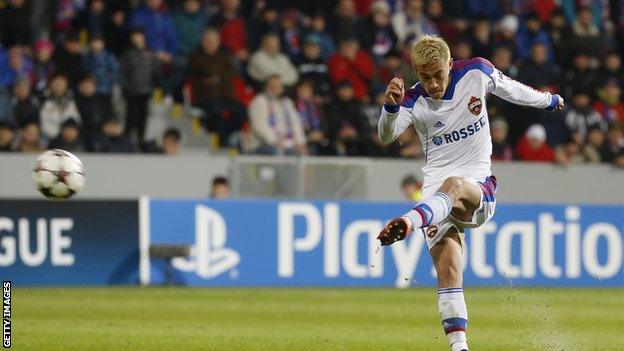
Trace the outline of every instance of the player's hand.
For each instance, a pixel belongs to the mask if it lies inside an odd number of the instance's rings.
[[[391,105],[398,105],[403,99],[405,93],[404,86],[404,82],[401,78],[395,77],[391,81],[388,85],[385,94],[386,100],[386,104]]]
[[[558,94],[553,95],[556,96],[558,99],[558,104],[554,107],[552,111],[561,111],[564,107],[565,106],[564,99]]]
[[[406,218],[400,217],[394,219],[389,222],[386,226],[380,233],[377,238],[381,243],[382,247],[383,246],[389,245],[397,241],[403,240],[412,230],[411,225]]]

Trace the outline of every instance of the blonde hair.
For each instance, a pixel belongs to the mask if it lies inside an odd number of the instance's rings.
[[[414,70],[418,66],[428,65],[439,60],[445,63],[449,62],[451,58],[448,44],[441,38],[437,36],[433,36],[425,35],[414,43],[411,50],[411,59]]]

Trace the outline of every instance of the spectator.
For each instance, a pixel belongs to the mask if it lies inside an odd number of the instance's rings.
[[[543,86],[549,86],[548,90],[557,91],[557,87],[561,74],[560,68],[556,64],[548,62],[548,53],[546,45],[540,42],[536,42],[531,49],[531,56],[520,70],[518,74],[518,80],[530,86],[536,87]]]
[[[221,0],[221,8],[219,12],[211,18],[209,22],[214,26],[220,29],[220,34],[223,41],[223,46],[240,62],[246,62],[249,57],[249,49],[247,35],[247,30],[244,18],[239,14],[240,6],[240,0]]]
[[[602,41],[600,35],[600,28],[594,23],[592,9],[585,6],[579,8],[577,16],[571,26],[572,32],[573,34],[572,41],[574,48],[587,50],[590,52],[597,54],[602,52]]]
[[[290,58],[295,58],[301,53],[302,29],[300,24],[301,20],[301,16],[297,9],[291,8],[286,10],[282,13],[282,17],[280,30],[281,36],[281,40],[283,44],[283,50]]]
[[[378,77],[379,82],[385,85],[389,84],[392,78],[397,77],[403,77],[403,63],[402,58],[400,53],[394,50],[388,52],[381,63],[378,73],[379,79]]]
[[[61,124],[69,119],[73,119],[80,123],[81,118],[70,90],[69,91],[67,77],[61,74],[53,76],[50,80],[50,85],[47,98],[43,103],[40,112],[41,124],[41,128],[43,135],[47,140],[51,140],[57,137],[60,131]]]
[[[176,156],[179,154],[180,148],[181,134],[179,130],[175,128],[169,128],[164,132],[162,142],[162,153],[166,155],[172,156]]]
[[[85,145],[83,140],[80,134],[80,127],[76,121],[72,119],[67,119],[61,126],[60,132],[58,137],[50,142],[47,148],[54,149],[61,149],[66,150],[72,152],[81,152],[86,150]]]
[[[12,108],[10,101],[11,100],[9,91],[3,87],[0,87],[0,121],[10,122],[13,123],[14,119]]]
[[[548,32],[542,27],[542,24],[539,18],[536,14],[529,14],[526,18],[524,27],[521,27],[516,39],[517,49],[517,54],[519,59],[524,60],[528,59],[531,55],[531,50],[535,43],[542,43],[545,47],[547,54],[548,61],[550,62],[552,58],[552,49]]]
[[[417,40],[424,35],[434,35],[439,33],[433,21],[432,21],[424,14],[423,9],[424,5],[422,0],[406,0],[404,11],[397,11],[392,18],[392,25],[398,37],[398,42],[400,46],[406,46],[410,47],[412,42]]]
[[[32,63],[29,58],[25,56],[23,47],[19,45],[14,45],[8,49],[6,64],[2,65],[2,59],[0,59],[0,86],[8,88],[13,84],[18,77],[30,77],[32,69]]]
[[[335,100],[328,104],[327,109],[328,131],[327,135],[338,155],[345,156],[365,156],[369,155],[371,144],[370,133],[368,127],[368,122],[360,107],[360,103],[355,100],[355,91],[349,81],[345,80],[336,87],[336,96]]]
[[[113,114],[111,104],[109,99],[102,95],[96,95],[96,85],[95,80],[92,76],[87,76],[79,82],[78,93],[75,100],[78,111],[82,118],[84,135],[89,139],[97,135],[101,128],[102,122],[114,115]]]
[[[127,29],[128,23],[128,19],[126,15],[129,11],[129,6],[127,1],[122,0],[110,1],[110,0],[106,2],[106,19],[104,31],[106,46],[116,57],[121,57],[126,46],[128,33]]]
[[[249,38],[250,48],[253,52],[257,50],[264,35],[268,33],[279,33],[281,28],[280,25],[280,13],[278,7],[270,3],[258,10],[258,13],[253,13],[249,26]]]
[[[590,56],[586,51],[582,50],[573,55],[573,67],[565,73],[564,78],[563,96],[572,96],[574,87],[578,86],[582,86],[592,91],[596,91],[596,83],[597,73],[593,67],[592,69]]]
[[[346,36],[357,36],[361,32],[362,21],[357,12],[356,11],[356,5],[354,0],[339,0],[336,5],[334,15],[332,16],[328,30],[335,42]]]
[[[31,93],[30,84],[26,78],[20,78],[13,84],[13,94],[11,98],[11,107],[15,121],[17,122],[20,127],[24,126],[27,122],[33,122],[39,124],[40,120],[39,113],[41,103],[39,99]]]
[[[556,162],[560,165],[564,166],[568,166],[572,164],[581,164],[586,162],[585,154],[583,152],[583,145],[584,141],[583,136],[579,133],[571,134],[571,135],[568,141],[562,144],[557,145],[555,149],[555,156]]]
[[[83,15],[83,28],[86,28],[90,34],[97,33],[103,33],[105,29],[107,19],[107,15],[105,11],[106,7],[106,4],[104,0],[92,0],[87,11]]]
[[[234,97],[233,79],[238,76],[228,54],[220,49],[220,43],[219,32],[214,29],[208,29],[203,34],[201,47],[189,58],[189,75],[196,105],[201,107],[205,111],[207,129],[216,132],[219,137],[219,144],[226,145],[232,133],[240,129],[246,118],[244,108]]]
[[[182,8],[173,14],[173,19],[178,46],[179,53],[183,55],[188,55],[197,50],[200,45],[202,34],[207,26],[206,16],[201,0],[184,0],[183,3]]]
[[[401,184],[401,188],[405,197],[408,201],[415,202],[420,202],[422,199],[422,180],[414,175],[412,174],[408,174],[402,179]]]
[[[54,62],[52,60],[52,56],[54,52],[54,46],[49,40],[45,39],[40,39],[34,43],[34,52],[35,56],[32,71],[31,80],[35,95],[39,98],[43,97],[43,93],[47,86],[49,77],[51,77],[54,72],[56,67]]]
[[[621,155],[624,150],[624,129],[621,123],[616,122],[610,124],[607,135],[607,143],[606,152],[602,156],[603,162],[607,162],[611,163],[615,162],[617,157]]]
[[[0,12],[0,24],[1,42],[3,46],[8,47],[16,44],[21,45],[30,45],[32,42],[32,36],[30,16],[30,12],[26,4],[26,0],[9,0],[4,8]]]
[[[288,57],[280,52],[280,45],[278,35],[274,33],[267,33],[262,40],[261,47],[252,56],[249,61],[249,65],[247,69],[249,75],[258,83],[265,83],[271,75],[278,75],[285,86],[289,87],[294,85],[298,80],[298,74],[296,69]]]
[[[602,69],[598,73],[598,81],[603,82],[613,79],[617,81],[620,86],[624,85],[624,70],[622,67],[622,60],[620,55],[616,52],[610,52],[605,55],[603,62]]]
[[[40,152],[44,150],[40,140],[40,132],[39,125],[33,122],[28,122],[21,128],[20,133],[20,138],[17,149],[21,152],[31,153],[35,153]]]
[[[445,39],[448,43],[452,45],[458,39],[459,35],[459,29],[455,26],[454,21],[447,13],[444,9],[442,0],[428,0],[426,11],[428,16],[434,24],[438,30],[441,37]]]
[[[602,120],[608,123],[616,122],[624,123],[624,103],[621,96],[621,89],[616,79],[609,79],[598,92],[598,98],[593,107],[600,113]]]
[[[473,26],[471,38],[471,45],[474,56],[484,57],[488,57],[488,58],[492,56],[493,48],[494,47],[489,19],[486,17],[480,17],[475,20]]]
[[[86,68],[83,61],[81,44],[77,33],[71,32],[66,37],[62,47],[54,51],[53,61],[56,67],[55,72],[62,74],[68,78],[70,87],[74,88],[78,83],[87,73]]]
[[[119,64],[114,55],[108,52],[105,48],[105,43],[104,38],[100,33],[96,33],[91,36],[90,51],[84,56],[84,63],[88,73],[94,77],[96,86],[96,94],[109,101],[110,101],[113,88],[119,81]]]
[[[493,161],[513,161],[513,149],[507,138],[509,127],[507,123],[504,118],[496,118],[491,123],[492,147],[492,153],[491,157]]]
[[[104,121],[102,125],[102,129],[99,137],[95,138],[94,139],[92,147],[93,151],[105,153],[131,153],[135,151],[135,148],[132,140],[123,133],[122,125],[118,119],[111,117]]]
[[[320,155],[329,154],[329,140],[325,137],[324,130],[326,126],[321,112],[321,108],[318,100],[314,94],[314,84],[310,81],[302,81],[297,85],[296,94],[295,105],[299,114],[307,142],[307,146],[310,154],[315,155]]]
[[[398,38],[391,25],[391,8],[385,0],[376,0],[371,6],[371,16],[364,22],[362,30],[360,34],[360,41],[362,44],[362,48],[371,53],[377,62],[381,61],[384,57],[387,54],[396,46]]]
[[[163,63],[171,63],[173,55],[177,53],[178,47],[173,21],[170,14],[162,0],[145,0],[145,5],[135,9],[132,13],[130,21],[130,28],[141,28],[145,36],[146,45],[149,50],[154,52],[157,59]]]
[[[593,108],[591,102],[590,91],[582,86],[575,89],[569,109],[566,114],[565,119],[569,134],[580,133],[581,137],[586,137],[590,128],[595,127],[606,130],[606,123],[602,121],[601,115]]]
[[[507,76],[513,78],[517,77],[519,72],[518,67],[514,64],[513,59],[513,51],[511,47],[503,45],[498,46],[493,50],[492,63],[497,69]]]
[[[464,60],[469,59],[473,57],[472,48],[470,41],[466,38],[459,38],[455,44],[451,49],[453,59],[458,60]]]
[[[211,186],[210,198],[217,199],[221,199],[230,197],[230,186],[228,180],[222,176],[218,176],[213,178]]]
[[[300,77],[302,81],[307,80],[314,82],[314,89],[316,93],[322,96],[328,96],[330,93],[329,75],[327,62],[321,57],[321,37],[317,34],[309,34],[305,37],[302,55],[295,62]]]
[[[146,48],[145,37],[141,30],[136,29],[131,32],[130,37],[131,47],[125,53],[122,59],[121,69],[122,73],[121,78],[122,87],[126,98],[127,108],[127,119],[125,129],[125,134],[129,136],[136,132],[137,140],[142,141],[145,132],[145,128],[147,121],[149,99],[154,90],[155,82],[159,69],[155,54]]]
[[[83,0],[65,0],[63,1],[55,1],[55,10],[54,17],[55,21],[52,26],[53,32],[60,38],[66,33],[78,30],[80,20],[79,15],[86,8],[87,2]]]
[[[253,153],[273,155],[279,154],[294,155],[303,155],[307,153],[304,132],[300,117],[291,99],[282,96],[283,86],[279,76],[270,76],[266,82],[264,92],[256,96],[252,101],[248,109],[251,132],[249,143]]]
[[[524,136],[517,145],[517,152],[519,159],[523,161],[540,162],[555,162],[555,154],[552,148],[550,148],[546,142],[546,129],[542,126],[538,124],[534,124],[528,128]]]
[[[562,9],[556,9],[552,14],[549,20],[548,30],[553,52],[555,62],[568,69],[571,63],[569,59],[573,49],[573,40],[571,37],[571,28],[566,22]]]
[[[516,40],[519,27],[519,22],[517,17],[512,14],[508,14],[501,18],[497,25],[497,32],[495,36],[495,42],[496,46],[504,46],[515,49],[517,46]],[[515,52],[513,52],[513,53],[515,57]]]
[[[321,50],[321,57],[324,61],[328,60],[331,55],[333,55],[336,49],[335,42],[331,36],[331,35],[326,32],[326,22],[325,18],[322,13],[315,13],[310,20],[310,26],[308,35],[313,34],[317,36]]]
[[[329,67],[331,80],[334,86],[346,80],[350,83],[354,91],[355,100],[362,100],[366,98],[368,94],[368,87],[374,75],[374,65],[372,59],[368,53],[360,50],[358,40],[354,37],[346,37],[340,42],[339,51],[329,60]]]
[[[0,121],[0,152],[9,152],[14,151],[13,144],[15,137],[15,132],[14,127],[10,124],[4,121]]]
[[[605,132],[600,128],[596,126],[593,126],[589,128],[587,136],[587,143],[583,150],[583,154],[585,155],[587,162],[594,163],[598,163],[603,162],[603,158],[607,155],[609,151],[605,142],[606,138]]]

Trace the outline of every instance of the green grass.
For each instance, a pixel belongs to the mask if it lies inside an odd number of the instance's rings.
[[[435,289],[250,289],[208,288],[60,288],[33,289],[13,288],[13,348],[19,350],[371,350],[447,350],[447,343],[438,318]],[[466,292],[470,318],[468,334],[471,350],[567,350],[624,350],[624,289],[484,289],[468,288]]]

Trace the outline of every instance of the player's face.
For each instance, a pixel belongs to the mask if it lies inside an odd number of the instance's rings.
[[[428,65],[422,65],[416,67],[419,79],[425,90],[432,99],[440,99],[443,97],[449,82],[449,74],[452,64],[450,60],[447,62],[440,60]]]

